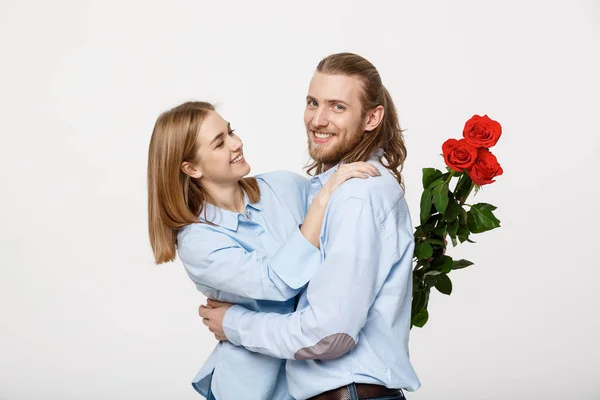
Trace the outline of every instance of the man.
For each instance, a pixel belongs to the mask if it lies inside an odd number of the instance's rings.
[[[308,171],[318,174],[312,178],[309,203],[342,162],[370,161],[382,172],[381,177],[350,180],[343,184],[330,200],[322,227],[320,246],[322,264],[299,298],[297,311],[291,314],[256,313],[237,305],[209,301],[209,307],[200,306],[200,313],[204,322],[219,340],[225,340],[253,351],[288,360],[286,368],[290,394],[297,399],[404,399],[401,388],[414,392],[420,385],[409,359],[408,348],[412,292],[413,229],[402,186],[400,171],[407,155],[394,104],[376,69],[370,62],[355,54],[342,53],[329,56],[320,62],[309,86],[305,112],[305,121],[310,154],[314,161]],[[293,280],[294,273],[279,270],[278,276],[291,287],[298,287],[302,284]]]

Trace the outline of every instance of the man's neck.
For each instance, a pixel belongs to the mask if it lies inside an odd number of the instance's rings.
[[[327,171],[336,165],[337,164],[327,164],[323,163],[322,165],[323,169],[322,171],[323,173]]]
[[[212,204],[217,207],[234,212],[245,213],[244,194],[238,182],[230,185],[208,184],[203,184],[210,198]]]

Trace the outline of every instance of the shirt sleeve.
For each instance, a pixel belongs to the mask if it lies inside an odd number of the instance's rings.
[[[369,311],[393,266],[400,258],[400,254],[409,250],[412,242],[412,230],[407,208],[387,216],[378,216],[366,199],[350,198],[333,208],[327,221],[329,239],[324,248],[325,254],[321,266],[307,287],[308,307],[290,314],[256,313],[237,305],[230,308],[225,315],[223,326],[226,336],[232,344],[244,346],[249,350],[284,359],[332,359],[343,355],[356,345],[360,331],[366,322]],[[402,274],[406,284],[410,278],[411,270],[410,266],[405,270],[394,273]]]
[[[247,251],[230,237],[223,233],[206,229],[196,229],[187,235],[179,246],[179,256],[190,278],[196,283],[233,294],[258,300],[284,301],[294,297],[313,275],[320,263],[320,252],[296,229],[272,258],[260,250]],[[282,271],[279,277],[278,270]]]
[[[290,172],[289,175],[296,185],[300,193],[300,198],[304,200],[303,209],[305,214],[306,214],[308,207],[307,201],[310,189],[311,181],[305,177],[302,176],[296,173]]]

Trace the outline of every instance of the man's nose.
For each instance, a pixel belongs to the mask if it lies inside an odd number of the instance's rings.
[[[322,109],[323,108],[318,108],[315,113],[312,122],[315,127],[324,127],[328,125],[327,113],[326,110]]]

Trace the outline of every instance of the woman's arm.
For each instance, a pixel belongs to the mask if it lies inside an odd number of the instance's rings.
[[[323,220],[327,205],[334,191],[345,181],[352,178],[366,178],[369,176],[379,176],[380,172],[374,165],[366,162],[356,162],[354,163],[340,165],[338,169],[318,193],[311,204],[301,228],[302,235],[315,247],[319,249],[320,234]]]
[[[295,296],[313,275],[320,263],[320,252],[305,239],[297,228],[272,257],[260,250],[248,251],[227,234],[196,223],[182,239],[178,247],[178,254],[189,276],[195,283],[244,297],[260,300],[285,301]],[[281,279],[280,274],[286,277]]]
[[[260,250],[248,251],[228,235],[203,224],[194,224],[181,240],[178,246],[178,254],[190,278],[198,284],[244,297],[260,300],[285,301],[295,296],[312,277],[320,265],[321,257],[318,247],[321,227],[327,204],[332,194],[341,183],[353,177],[365,178],[367,174],[374,176],[380,173],[372,164],[360,162],[341,166],[315,198],[307,214],[301,229],[294,229],[288,238],[272,257]]]

